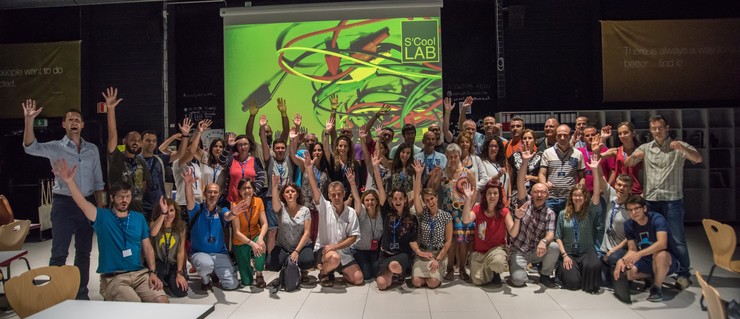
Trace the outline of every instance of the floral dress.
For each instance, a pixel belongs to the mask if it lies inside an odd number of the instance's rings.
[[[463,192],[463,184],[468,181],[467,177],[470,170],[463,168],[462,172],[458,175],[451,178],[446,177],[446,170],[444,170],[442,181],[440,189],[441,193],[441,209],[448,212],[452,215],[453,235],[453,240],[462,243],[469,243],[473,241],[475,232],[475,222],[463,224],[462,219],[462,211],[464,207],[465,200]]]

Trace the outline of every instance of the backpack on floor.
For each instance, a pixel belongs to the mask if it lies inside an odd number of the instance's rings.
[[[288,257],[282,268],[279,273],[279,277],[272,282],[272,287],[269,292],[273,294],[282,288],[284,291],[288,292],[296,290],[300,287],[301,283],[301,274],[299,266]]]

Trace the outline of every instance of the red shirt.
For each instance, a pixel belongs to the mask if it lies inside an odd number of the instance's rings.
[[[239,162],[235,156],[232,161],[229,172],[230,176],[228,188],[228,192],[227,199],[230,202],[238,202],[239,197],[238,188],[237,190],[238,182],[243,178],[250,178],[255,181],[256,176],[255,165],[254,161],[256,157],[249,156],[245,162]]]
[[[505,217],[509,214],[509,210],[506,208],[501,209],[501,217],[487,217],[480,207],[480,204],[476,204],[471,211],[475,214],[475,231],[474,250],[481,253],[486,253],[492,248],[506,244],[506,237],[507,233],[505,223]]]
[[[643,190],[638,177],[643,166],[643,162],[641,162],[636,165],[632,167],[626,167],[625,163],[625,159],[627,156],[626,152],[624,152],[623,146],[620,146],[617,152],[615,168],[617,172],[617,175],[624,174],[628,175],[631,177],[633,184],[631,194],[642,194]]]

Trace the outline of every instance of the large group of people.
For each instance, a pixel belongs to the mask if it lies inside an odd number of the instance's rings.
[[[702,162],[701,154],[688,144],[669,137],[667,121],[656,114],[649,120],[653,141],[640,144],[632,122],[617,123],[618,145],[609,145],[612,127],[595,128],[586,117],[577,118],[574,129],[552,117],[544,122],[544,136],[539,136],[518,116],[509,122],[510,140],[502,137],[501,126],[492,115],[482,119],[482,134],[466,115],[474,100],[469,97],[460,103],[457,137],[450,131],[450,117],[456,106],[448,97],[443,102],[443,121],[429,126],[418,142],[413,121],[402,121],[400,144],[393,146],[395,127],[374,124],[388,114],[391,106],[383,105],[361,128],[337,127],[338,97],[328,96],[331,112],[323,132],[306,132],[299,113],[289,121],[285,99],[276,100],[283,130],[276,138],[265,114],[258,117],[257,105],[250,102],[245,134],[228,133],[204,146],[200,136],[212,126],[210,119],[195,123],[186,118],[179,124],[179,132],[159,145],[155,131],[128,132],[119,140],[115,115],[122,101],[114,87],[102,92],[107,108],[107,180],[109,199],[102,197],[105,186],[97,147],[81,138],[84,121],[79,110],[67,111],[62,124],[67,135],[60,141],[38,142],[33,133],[33,120],[41,111],[31,99],[22,104],[25,118],[24,147],[28,154],[49,158],[56,175],[52,213],[53,237],[50,265],[64,265],[71,239],[75,235],[75,263],[82,275],[77,299],[86,299],[92,234],[97,233],[101,295],[107,300],[168,302],[168,297],[186,297],[190,286],[190,273],[198,274],[201,290],[232,290],[247,286],[266,287],[263,270],[280,271],[288,262],[299,265],[302,282],[309,282],[308,270],[317,269],[319,285],[333,287],[338,272],[345,284],[358,285],[374,280],[380,290],[390,289],[409,279],[408,286],[435,288],[455,278],[477,285],[523,286],[530,282],[529,273],[537,273],[540,285],[598,294],[615,279],[646,280],[650,301],[661,301],[664,278],[676,273],[676,288],[683,289],[690,285],[690,263],[683,226],[682,178],[684,161]],[[170,199],[165,187],[165,174],[171,165],[177,195]],[[169,146],[179,139],[176,151]],[[256,121],[259,140],[254,138]]]

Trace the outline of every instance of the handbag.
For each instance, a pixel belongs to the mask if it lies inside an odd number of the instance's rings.
[[[289,292],[294,291],[300,288],[301,282],[301,273],[298,264],[294,262],[288,257],[279,273],[279,277],[271,282],[272,287],[270,289],[270,293],[274,294],[282,288],[284,291]]]
[[[53,196],[52,192],[53,188],[53,179],[41,179],[40,182],[40,205],[38,209],[40,228],[40,232],[51,228],[52,226],[51,219],[50,219],[53,200]]]

